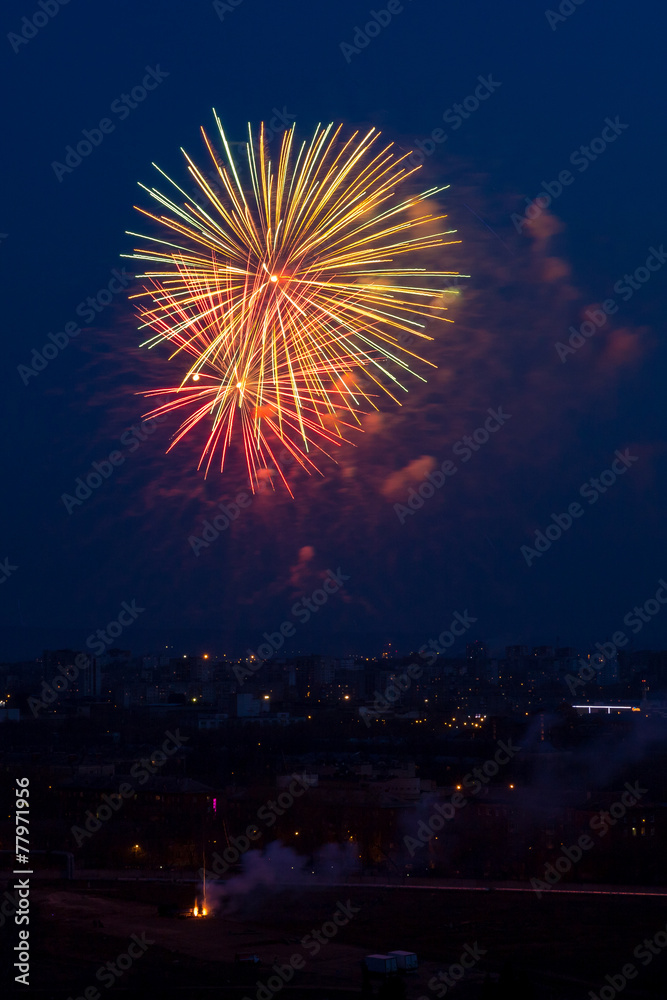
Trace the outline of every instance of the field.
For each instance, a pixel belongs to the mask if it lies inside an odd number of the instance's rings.
[[[237,913],[201,919],[180,919],[158,916],[158,903],[192,907],[195,889],[187,885],[141,882],[75,883],[36,883],[32,894],[31,941],[31,986],[56,999],[81,996],[87,986],[99,984],[98,969],[125,952],[134,933],[147,947],[108,988],[106,980],[100,988],[101,996],[122,989],[126,997],[145,995],[147,990],[161,997],[210,997],[212,993],[268,1000],[269,992],[259,988],[275,975],[274,964],[286,969],[294,955],[298,969],[279,992],[283,995],[326,997],[340,992],[362,994],[361,960],[366,954],[401,949],[417,952],[421,968],[405,978],[407,1000],[437,996],[426,984],[439,971],[446,972],[464,953],[471,968],[455,986],[459,1000],[483,996],[561,1000],[587,998],[630,961],[640,969],[638,977],[623,990],[623,997],[665,997],[666,956],[658,953],[645,968],[633,955],[634,947],[664,929],[667,922],[666,897],[564,894],[553,890],[540,899],[533,893],[442,888],[436,886],[388,887],[349,885],[250,893]],[[516,985],[507,993],[497,987],[499,974],[512,968]],[[8,921],[2,932],[3,947],[15,943],[16,928]],[[240,963],[236,958],[256,953],[261,964]],[[314,932],[323,933],[322,944],[316,946]]]

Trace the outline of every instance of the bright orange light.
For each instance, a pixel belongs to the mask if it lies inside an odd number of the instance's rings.
[[[265,404],[260,406],[257,406],[252,410],[254,419],[261,418],[270,418],[276,415],[277,411],[275,406],[269,404]]]

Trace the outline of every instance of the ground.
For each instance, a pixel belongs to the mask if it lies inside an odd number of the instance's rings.
[[[543,896],[497,889],[489,892],[433,886],[387,887],[352,885],[287,890],[262,896],[255,893],[241,912],[211,919],[179,919],[157,916],[157,903],[168,902],[190,907],[195,901],[195,886],[136,881],[45,884],[35,881],[31,901],[32,987],[42,986],[52,998],[80,997],[87,986],[99,984],[101,997],[109,994],[96,975],[99,968],[125,952],[134,934],[153,943],[111,987],[130,996],[150,990],[155,996],[210,997],[212,989],[234,996],[256,998],[259,986],[275,975],[272,965],[286,966],[293,955],[302,955],[306,964],[280,992],[284,1000],[291,994],[324,998],[339,991],[361,993],[360,963],[365,954],[400,949],[417,951],[420,970],[406,977],[407,1000],[437,997],[426,985],[432,976],[458,962],[467,945],[482,957],[455,987],[457,999],[478,997],[487,973],[495,980],[509,962],[536,984],[538,1000],[583,998],[605,985],[605,974],[615,975],[626,962],[634,962],[641,972],[623,991],[624,997],[663,997],[667,955],[657,955],[646,969],[633,956],[633,949],[646,937],[651,938],[667,924],[667,897],[639,895],[564,894],[553,890]],[[299,942],[331,920],[340,902],[356,913],[317,953]],[[261,958],[261,965],[237,964],[234,956],[255,953]],[[16,929],[8,921],[2,935],[16,938]],[[270,1000],[267,991],[258,1000]]]

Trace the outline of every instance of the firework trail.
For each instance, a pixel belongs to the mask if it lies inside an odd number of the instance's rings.
[[[445,321],[445,290],[427,282],[457,273],[414,266],[416,256],[433,248],[458,242],[425,203],[446,188],[436,187],[401,198],[395,191],[415,172],[389,146],[380,147],[376,130],[344,140],[341,126],[318,126],[310,142],[297,145],[293,128],[284,133],[276,164],[269,158],[262,123],[257,143],[249,126],[246,170],[235,163],[219,118],[215,116],[226,162],[201,129],[219,183],[214,183],[184,154],[198,193],[194,198],[156,167],[181,197],[176,200],[140,184],[163,209],[159,214],[137,208],[158,227],[158,236],[130,233],[147,242],[129,257],[159,266],[138,276],[148,282],[136,296],[142,328],[153,331],[145,347],[167,342],[181,365],[179,384],[145,393],[169,398],[150,414],[187,410],[171,448],[202,423],[208,433],[198,465],[208,472],[216,454],[222,471],[229,449],[242,444],[252,489],[261,477],[283,476],[276,458],[276,446],[286,447],[304,469],[318,472],[311,456],[313,449],[328,455],[360,421],[360,414],[384,393],[399,403],[404,374],[424,379],[410,368],[411,359],[423,360],[405,345],[433,339],[425,332],[428,319]]]

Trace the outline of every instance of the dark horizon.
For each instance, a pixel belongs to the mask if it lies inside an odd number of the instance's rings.
[[[255,651],[265,640],[265,634],[186,630],[149,634],[138,630],[125,642],[121,639],[107,648],[104,654],[115,649],[128,650],[133,657],[162,655],[185,656],[208,656],[212,658],[233,660],[244,659],[249,651]],[[289,640],[275,655],[275,659],[298,656],[324,656],[338,658],[357,656],[380,659],[385,655],[397,659],[404,659],[416,653],[425,644],[422,639],[396,636],[383,637],[379,634],[348,635],[344,640],[312,634],[312,641],[306,633],[300,642]],[[86,639],[95,633],[80,629],[59,629],[26,630],[26,635],[10,638],[8,629],[3,630],[1,666],[17,662],[33,662],[40,659],[44,650],[81,650],[95,656],[95,650],[86,645]],[[527,641],[520,637],[502,643],[489,642],[484,635],[473,634],[465,637],[442,653],[445,658],[464,658],[467,644],[476,640],[483,642],[491,659],[503,659],[508,646],[525,646],[528,650],[543,647],[575,649],[578,656],[595,653],[598,648],[610,642],[611,637],[582,644],[566,641],[567,636],[550,641],[538,636],[538,641]],[[666,647],[629,642],[620,652],[637,654],[666,652]]]

